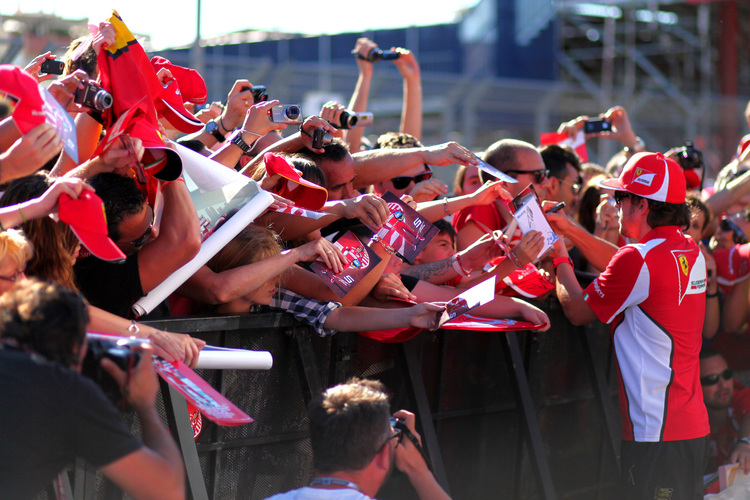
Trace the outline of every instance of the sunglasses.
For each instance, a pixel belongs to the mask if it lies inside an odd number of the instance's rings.
[[[614,200],[616,205],[621,205],[623,199],[628,198],[633,198],[637,196],[627,191],[615,191],[613,195]]]
[[[408,187],[412,181],[416,184],[420,182],[428,180],[432,178],[433,172],[427,166],[428,170],[427,171],[417,175],[413,176],[400,176],[392,178],[391,181],[395,189],[404,189]]]
[[[505,171],[505,173],[528,174],[533,174],[534,176],[533,182],[536,184],[540,184],[547,178],[549,174],[549,170],[516,170],[513,169]]]
[[[144,233],[138,238],[134,240],[125,242],[119,241],[116,243],[131,245],[137,249],[143,247],[148,241],[153,231],[154,217],[153,209],[151,212],[151,221],[148,227]]]
[[[731,368],[727,368],[722,372],[718,374],[713,374],[705,376],[700,378],[700,382],[702,386],[712,386],[717,384],[721,378],[725,380],[730,380],[733,376],[733,371]]]
[[[579,194],[582,188],[583,184],[583,180],[580,176],[575,182],[563,179],[560,180],[561,183],[570,185],[571,189],[574,194]]]
[[[735,244],[744,244],[748,242],[748,238],[740,228],[730,219],[725,216],[719,221],[719,227],[722,232],[732,232],[732,239]]]

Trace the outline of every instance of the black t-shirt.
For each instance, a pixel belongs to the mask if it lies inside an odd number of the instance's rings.
[[[125,263],[111,263],[92,256],[79,260],[74,267],[76,282],[81,292],[92,305],[122,317],[133,318],[132,305],[144,295],[140,279],[140,274],[138,262],[138,253],[126,257]],[[167,301],[163,301],[153,312],[140,318],[142,320],[162,318],[170,316]]]
[[[49,485],[56,475],[77,456],[83,458],[97,468],[111,463],[141,448],[142,444],[130,431],[123,417],[94,382],[81,374],[65,368],[44,358],[11,348],[0,348],[0,428],[4,431],[3,443],[0,447],[0,499],[29,499]]]

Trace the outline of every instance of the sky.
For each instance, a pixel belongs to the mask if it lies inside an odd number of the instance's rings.
[[[201,0],[201,37],[205,39],[239,30],[254,29],[311,34],[328,34],[446,23],[457,19],[457,12],[477,4],[480,0],[379,0],[372,2],[353,0],[273,0],[269,1]],[[112,9],[116,9],[131,32],[150,36],[152,48],[156,50],[192,43],[196,35],[198,0],[126,0],[119,2],[104,2],[100,0],[3,0],[0,6],[0,14],[29,13],[47,13],[70,19],[86,18],[95,23],[106,18]]]

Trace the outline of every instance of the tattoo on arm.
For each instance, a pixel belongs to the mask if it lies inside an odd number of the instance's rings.
[[[408,269],[402,270],[402,274],[408,275],[434,284],[440,284],[457,276],[457,274],[452,266],[450,258],[439,261],[411,266]]]

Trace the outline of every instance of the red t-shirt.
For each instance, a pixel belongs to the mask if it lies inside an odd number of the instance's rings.
[[[623,440],[649,442],[693,439],[707,436],[710,431],[699,379],[700,374],[698,357],[705,311],[706,268],[704,259],[697,244],[676,226],[664,226],[653,229],[638,243],[624,246],[615,255],[605,270],[586,289],[585,299],[600,320],[611,325],[618,366],[620,407],[623,419]]]
[[[750,388],[747,388],[737,381],[734,381],[734,391],[731,403],[727,410],[729,415],[720,428],[716,433],[712,432],[710,436],[710,457],[707,472],[712,472],[718,469],[718,467],[729,463],[732,448],[739,436],[739,432],[741,424],[744,419],[750,412]]]
[[[712,254],[716,262],[717,268],[717,281],[720,289],[724,295],[728,294],[735,285],[747,279],[750,274],[750,243],[716,250]],[[712,349],[722,353],[729,365],[738,370],[745,370],[750,369],[750,358],[747,354],[750,350],[750,331],[746,330],[740,334],[735,335],[722,331],[718,333],[711,345]]]

